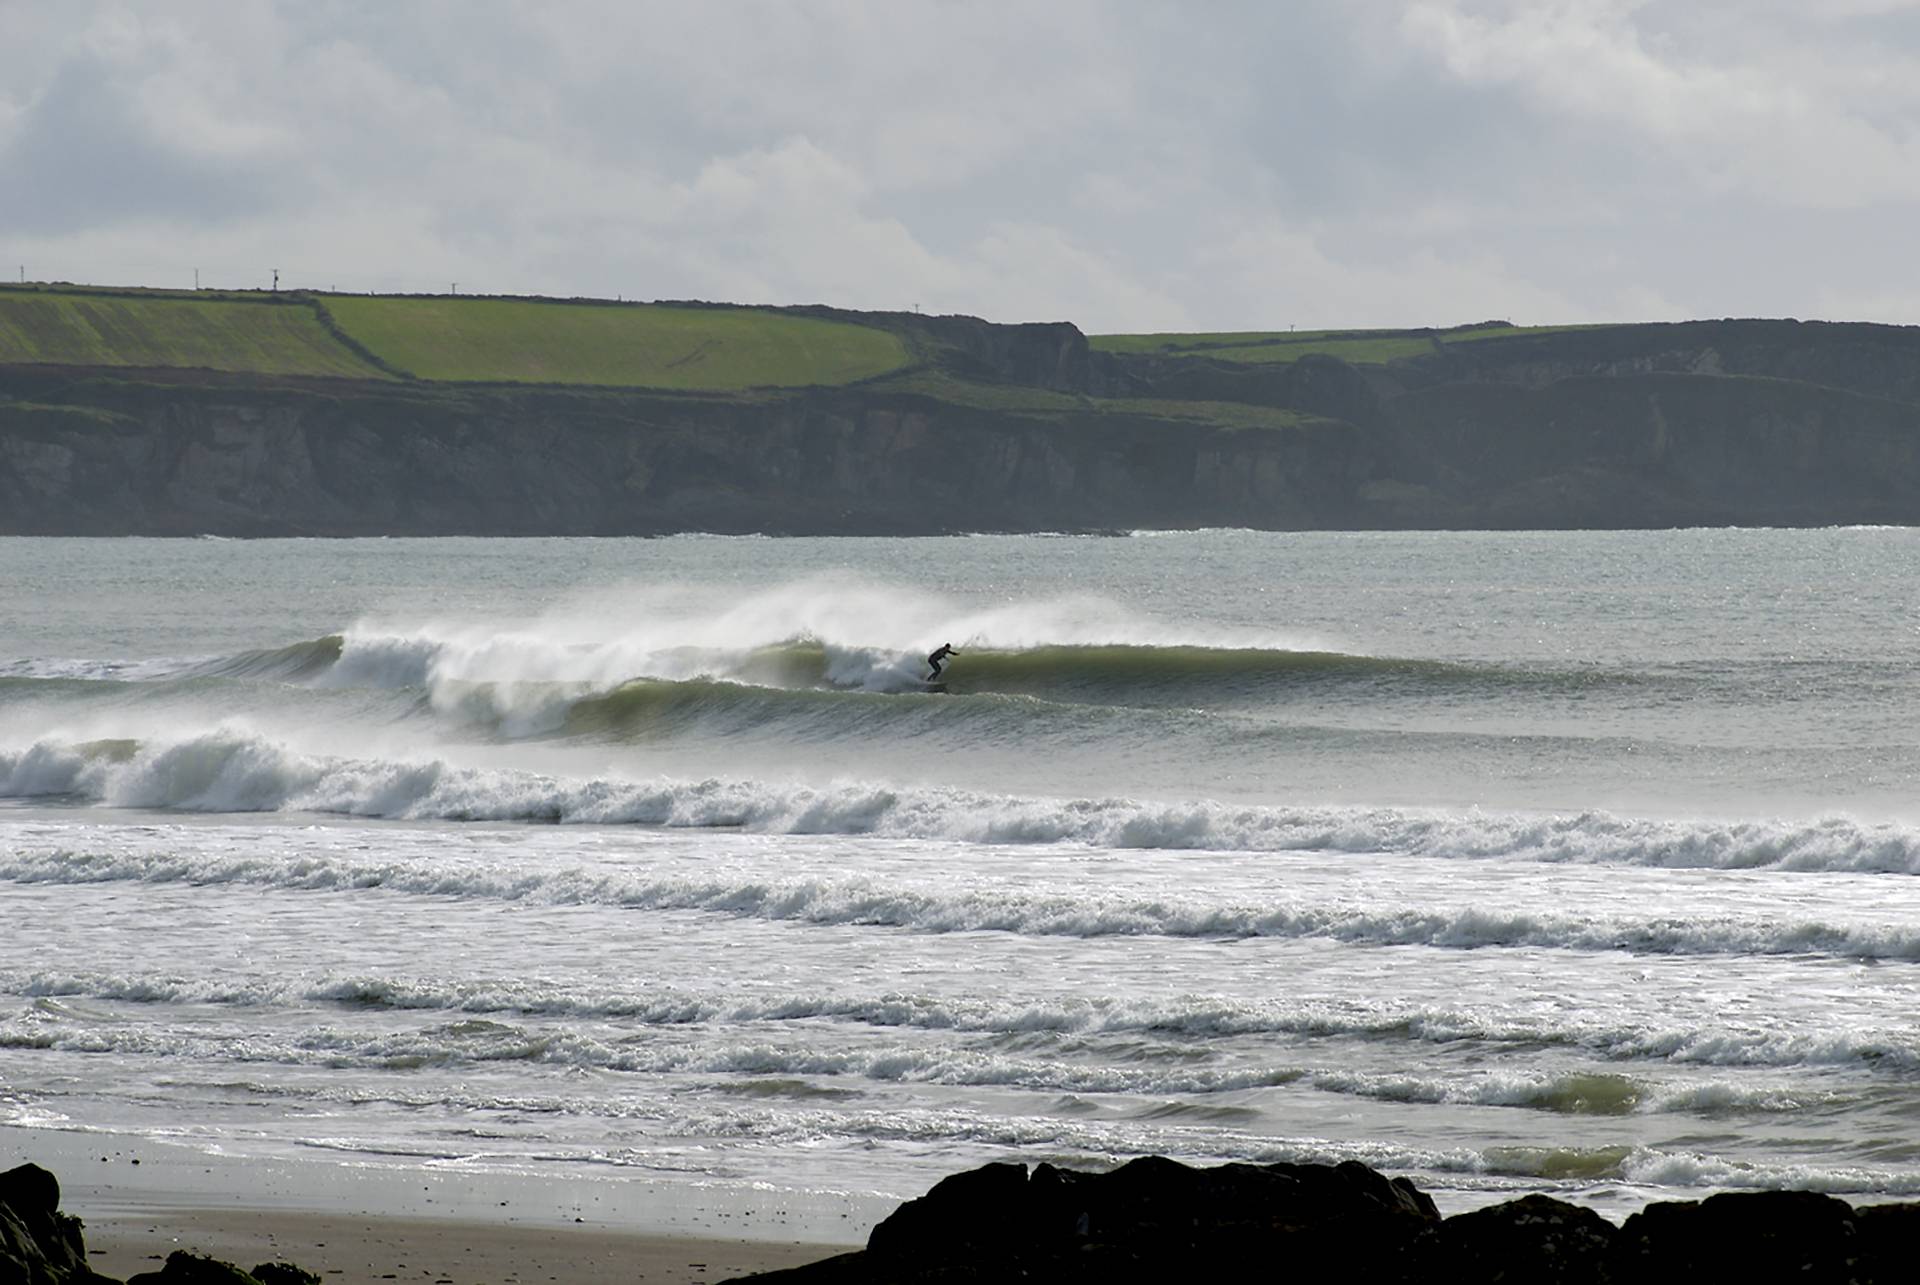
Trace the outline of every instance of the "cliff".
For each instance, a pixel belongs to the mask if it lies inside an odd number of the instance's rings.
[[[1362,364],[1311,353],[1271,362],[1096,351],[1072,325],[995,326],[978,320],[808,309],[789,314],[884,329],[900,338],[909,366],[846,386],[706,392],[437,382],[383,369],[366,378],[0,361],[0,534],[651,534],[672,532],[865,533],[1227,526],[1274,528],[1607,527],[1920,523],[1920,329],[1740,321],[1536,331],[1413,332],[1412,355]]]
[[[24,534],[654,534],[688,530],[783,533],[902,533],[1222,524],[1309,527],[1342,522],[1339,499],[1381,464],[1381,444],[1363,430],[1316,422],[1260,432],[1103,408],[1073,414],[994,411],[896,391],[820,391],[749,401],[509,390],[448,392],[384,388],[321,389],[247,380],[177,384],[16,376],[8,386],[31,395],[0,407],[0,512],[6,531]]]

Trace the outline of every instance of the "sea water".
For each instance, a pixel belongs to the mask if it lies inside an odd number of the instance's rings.
[[[1102,1167],[1154,1152],[1194,1163],[1358,1160],[1413,1177],[1450,1209],[1542,1190],[1610,1212],[1717,1189],[1813,1188],[1861,1200],[1920,1194],[1920,530],[1168,535],[895,539],[192,541],[0,539],[0,1139],[18,1153],[41,1131],[153,1140],[244,1158],[915,1195],[943,1174],[996,1159]],[[944,693],[926,689],[924,655],[954,646]]]

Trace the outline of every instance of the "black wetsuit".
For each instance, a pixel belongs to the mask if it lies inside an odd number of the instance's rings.
[[[942,671],[942,663],[947,657],[959,654],[948,645],[944,645],[929,655],[927,659],[932,671],[926,681],[932,682],[938,679]]]

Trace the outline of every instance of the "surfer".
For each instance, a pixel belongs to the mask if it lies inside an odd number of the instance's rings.
[[[960,655],[948,644],[945,644],[930,654],[927,659],[932,671],[926,680],[931,683],[939,679],[942,669],[942,662],[949,657]]]

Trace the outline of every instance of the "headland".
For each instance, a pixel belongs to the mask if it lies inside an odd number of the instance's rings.
[[[1243,527],[1266,529],[1612,528],[1920,524],[1920,327],[1766,319],[1529,328],[1494,322],[1445,329],[1090,336],[1068,322],[1007,325],[920,313],[572,299],[157,291],[29,284],[0,287],[0,534],[303,536],[405,535],[910,534]]]

